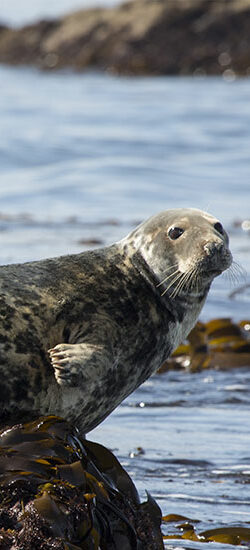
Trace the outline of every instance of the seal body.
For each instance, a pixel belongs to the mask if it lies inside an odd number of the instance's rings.
[[[73,421],[84,434],[101,422],[119,403],[153,373],[187,335],[194,325],[203,305],[213,278],[229,267],[232,260],[228,245],[228,237],[217,219],[207,213],[194,209],[176,209],[160,213],[139,226],[122,241],[101,249],[35,262],[0,267],[0,422],[31,419],[38,414],[55,414]]]

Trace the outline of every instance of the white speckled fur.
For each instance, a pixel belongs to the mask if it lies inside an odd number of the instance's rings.
[[[74,422],[82,432],[87,432],[99,423],[128,395],[153,373],[187,335],[196,322],[213,278],[229,266],[231,262],[227,236],[215,217],[195,209],[176,209],[162,212],[143,223],[118,243],[102,249],[25,264],[0,267],[0,332],[1,350],[0,367],[1,385],[0,390],[1,422],[17,413],[18,421],[39,414],[58,414]],[[181,236],[173,240],[168,232],[173,227],[182,228]]]

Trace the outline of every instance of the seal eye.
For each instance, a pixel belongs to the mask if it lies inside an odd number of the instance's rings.
[[[171,240],[175,240],[177,239],[183,234],[184,230],[184,229],[177,227],[171,227],[168,232],[168,235]]]
[[[223,235],[224,233],[223,227],[221,223],[220,222],[216,222],[214,225],[215,230],[221,234]]]

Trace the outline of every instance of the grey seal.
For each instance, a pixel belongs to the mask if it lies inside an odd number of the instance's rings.
[[[110,246],[77,254],[27,263],[0,267],[0,384],[1,423],[16,418],[21,421],[32,418],[38,414],[55,414],[73,421],[83,434],[90,431],[114,410],[120,402],[156,371],[164,361],[192,329],[202,308],[213,279],[230,266],[232,260],[227,235],[220,222],[211,215],[200,210],[180,208],[162,212],[141,224],[125,238]]]

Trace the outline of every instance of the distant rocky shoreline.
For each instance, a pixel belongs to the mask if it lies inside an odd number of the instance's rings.
[[[42,21],[16,29],[0,24],[0,63],[15,65],[31,65],[47,70],[69,68],[80,71],[90,68],[107,71],[114,74],[129,75],[222,75],[229,81],[237,76],[250,76],[250,0],[135,0],[112,8],[84,9],[54,20]]]

